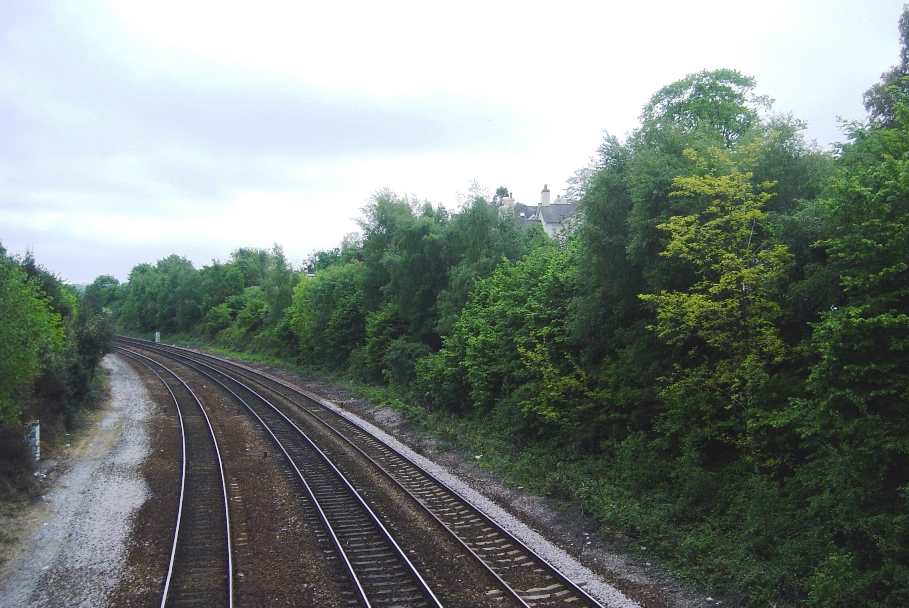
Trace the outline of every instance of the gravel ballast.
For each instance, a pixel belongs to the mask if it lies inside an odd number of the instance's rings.
[[[583,588],[586,592],[609,608],[640,608],[639,604],[626,597],[622,592],[607,583],[564,551],[550,542],[544,537],[443,467],[415,452],[385,431],[326,400],[318,399],[322,404],[337,412],[355,424],[377,437],[451,488],[482,512],[565,575]]]
[[[6,574],[0,586],[0,606],[60,606],[101,607],[110,605],[108,599],[119,581],[127,553],[127,543],[134,514],[148,496],[148,489],[138,471],[149,450],[148,428],[153,408],[144,386],[132,370],[115,357],[106,357],[104,364],[111,374],[112,401],[103,416],[71,451],[55,485],[43,498],[51,509],[46,520],[29,538],[22,541],[23,550],[6,569]]]

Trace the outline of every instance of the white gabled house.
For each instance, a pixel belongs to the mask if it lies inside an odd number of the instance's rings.
[[[526,229],[535,225],[541,225],[547,235],[553,238],[564,229],[566,221],[577,212],[577,204],[559,194],[554,202],[550,200],[550,191],[545,184],[541,194],[540,203],[536,206],[531,206],[516,202],[510,193],[501,200],[503,212],[512,214],[520,227]]]

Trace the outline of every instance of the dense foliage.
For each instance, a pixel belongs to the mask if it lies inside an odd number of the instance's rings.
[[[304,269],[292,270],[280,250],[239,249],[228,261],[197,269],[178,256],[135,267],[125,285],[101,276],[85,298],[112,309],[127,330],[196,333],[228,347],[290,354],[300,363],[387,386],[417,411],[470,421],[475,432],[500,439],[514,463],[541,458],[528,484],[575,501],[624,538],[640,538],[681,572],[720,589],[730,602],[744,605],[901,606],[909,603],[909,127],[909,9],[899,23],[904,45],[901,62],[865,95],[870,120],[846,126],[848,141],[829,153],[803,140],[804,124],[791,116],[771,114],[769,100],[754,94],[755,81],[732,70],[702,71],[659,90],[643,110],[639,127],[622,140],[607,134],[591,166],[579,171],[571,186],[580,197],[580,219],[571,233],[553,242],[538,230],[521,231],[501,206],[504,187],[492,198],[475,189],[456,212],[387,191],[377,191],[363,211],[360,233],[333,250],[313,253]],[[29,314],[48,315],[40,297]]]
[[[83,410],[95,401],[94,375],[101,358],[112,349],[113,324],[108,312],[41,266],[29,254],[23,259],[10,256],[0,245],[0,497],[14,496],[29,489],[28,475],[33,458],[24,441],[22,422],[32,419],[41,420],[43,439],[52,442],[62,433],[75,427]]]
[[[189,332],[195,330],[210,336],[218,336],[221,341],[234,348],[281,350],[282,345],[287,344],[290,332],[284,312],[290,307],[293,290],[301,275],[292,269],[279,245],[269,249],[240,248],[226,262],[215,261],[197,271],[187,258],[173,255],[158,261],[155,265],[141,264],[133,268],[126,283],[117,285],[109,281],[99,287],[102,299],[112,307],[123,330],[130,332]]]

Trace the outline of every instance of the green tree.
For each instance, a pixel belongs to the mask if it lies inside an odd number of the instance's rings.
[[[361,223],[364,235],[363,256],[366,267],[366,297],[370,310],[379,310],[385,302],[392,304],[396,324],[414,340],[437,346],[435,302],[446,283],[449,264],[445,256],[444,238],[449,216],[444,207],[433,208],[429,203],[419,203],[415,199],[400,198],[388,191],[375,195],[373,202],[364,209],[364,217]]]
[[[576,289],[570,253],[545,240],[521,261],[500,264],[490,276],[478,281],[444,346],[438,353],[420,359],[417,365],[418,382],[422,393],[437,405],[457,411],[468,409],[485,413],[507,404],[517,410],[523,426],[529,430],[556,432],[563,428],[579,424],[589,413],[587,378],[571,356],[568,327],[571,303]]]
[[[696,156],[709,156],[711,148],[726,150],[736,162],[751,167],[754,183],[769,182],[773,197],[766,201],[765,231],[768,243],[789,245],[797,255],[792,276],[799,281],[779,300],[783,310],[777,323],[789,344],[808,339],[807,321],[817,320],[817,309],[832,286],[821,264],[827,257],[811,245],[826,234],[826,212],[811,199],[823,191],[831,172],[832,157],[805,142],[801,134],[804,125],[790,116],[774,116],[762,121],[760,111],[768,106],[768,100],[754,94],[754,81],[733,70],[716,70],[691,75],[656,92],[643,110],[640,126],[623,141],[607,134],[592,164],[583,175],[581,208],[585,221],[578,227],[578,274],[580,287],[571,329],[584,368],[596,378],[599,401],[613,423],[609,433],[617,441],[631,433],[650,434],[665,405],[656,389],[658,378],[671,374],[678,352],[646,327],[655,324],[655,309],[644,305],[637,294],[684,293],[700,280],[695,267],[674,256],[663,255],[671,235],[657,226],[667,224],[672,217],[698,216],[711,201],[706,196],[671,196],[675,179],[702,175]],[[802,381],[796,378],[794,392]]]
[[[104,308],[109,308],[117,299],[120,282],[114,277],[110,275],[100,275],[90,284],[86,286],[83,296],[83,306],[87,308],[92,314],[100,314]]]
[[[202,267],[199,271],[198,287],[200,298],[200,314],[206,316],[209,310],[224,303],[229,297],[241,295],[244,289],[245,279],[242,269],[238,265],[231,263],[223,263],[214,259],[211,264]]]
[[[363,280],[365,268],[362,264],[355,262],[350,264],[331,266],[316,272],[313,278],[303,278],[295,287],[291,305],[287,312],[289,325],[296,336],[304,359],[314,364],[331,368],[347,368],[350,353],[365,340],[365,323]]]
[[[105,355],[113,351],[114,326],[110,314],[103,312],[92,314],[90,310],[81,311],[76,337],[76,349],[84,369],[88,370],[90,381],[94,379],[95,371]]]
[[[204,296],[200,291],[200,277],[190,261],[183,257],[173,254],[158,261],[155,265],[141,264],[133,268],[130,273],[121,310],[124,324],[132,326],[141,331],[187,331],[202,319],[201,301]]]
[[[362,235],[358,232],[352,232],[345,235],[340,246],[332,249],[326,250],[316,251],[310,254],[303,265],[305,272],[314,273],[331,265],[347,263],[355,259],[361,260]]]
[[[579,227],[580,263],[584,284],[575,331],[579,343],[587,344],[585,360],[600,361],[617,349],[645,342],[649,317],[637,298],[638,293],[686,289],[695,278],[679,269],[677,265],[658,254],[665,248],[667,234],[656,227],[672,217],[701,212],[702,199],[670,196],[675,178],[695,174],[696,166],[683,152],[687,149],[703,151],[711,147],[735,149],[759,136],[759,110],[767,105],[767,99],[754,95],[754,80],[732,69],[694,73],[657,91],[643,109],[640,126],[624,142],[607,134],[584,185],[585,194],[580,204],[586,221]],[[651,369],[649,363],[637,363],[635,369]],[[642,384],[650,384],[652,378],[641,378]]]
[[[757,109],[770,106],[770,99],[754,95],[755,80],[731,69],[721,69],[690,74],[683,79],[665,87],[655,94],[644,108],[641,118],[643,132],[651,136],[661,129],[669,128],[687,134],[695,134],[730,148],[744,137],[758,124],[759,118]]]
[[[842,147],[840,163],[842,169],[835,182],[833,195],[827,204],[834,233],[819,244],[829,257],[827,264],[841,289],[828,300],[820,321],[812,326],[817,359],[810,368],[808,397],[794,401],[788,422],[802,435],[801,447],[808,455],[798,477],[810,497],[808,513],[823,529],[824,554],[810,578],[810,593],[818,605],[903,606],[909,599],[909,418],[909,265],[905,252],[909,251],[909,90],[891,83],[892,72],[870,91],[870,122],[849,125],[850,142]],[[903,62],[907,52],[907,8],[899,24],[904,38]]]
[[[61,351],[64,345],[64,337],[60,316],[52,311],[46,294],[33,282],[29,281],[26,274],[16,261],[6,256],[6,252],[0,246],[0,419],[8,420],[18,415],[19,409],[10,399],[11,393],[36,375],[43,355]]]
[[[879,83],[875,84],[864,93],[863,99],[871,123],[890,128],[899,128],[901,122],[897,118],[897,107],[909,92],[909,11],[905,5],[898,24],[899,36],[901,45],[900,62],[882,75]]]
[[[462,205],[448,226],[445,238],[446,259],[449,264],[447,285],[437,296],[438,323],[436,328],[441,335],[448,335],[461,312],[476,281],[489,276],[502,261],[517,261],[530,251],[534,235],[522,234],[512,218],[500,213],[495,205],[480,197],[476,197]]]
[[[259,286],[265,280],[270,264],[270,252],[266,249],[241,247],[231,253],[230,259],[230,263],[238,269],[244,278],[244,287]]]
[[[285,313],[292,301],[293,289],[299,281],[302,275],[294,270],[286,258],[282,247],[275,242],[269,253],[269,265],[263,282],[261,286],[263,298],[268,310],[265,320],[266,324],[272,328],[282,326],[285,321]]]
[[[207,311],[203,321],[203,326],[208,333],[214,335],[230,326],[235,318],[237,311],[231,309],[227,302],[224,302],[212,307]]]

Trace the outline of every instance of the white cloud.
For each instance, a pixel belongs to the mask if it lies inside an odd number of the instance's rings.
[[[292,258],[339,242],[371,192],[386,187],[452,206],[473,177],[490,189],[505,184],[521,201],[534,202],[544,182],[554,191],[595,152],[604,128],[619,136],[636,126],[641,107],[657,89],[691,72],[730,66],[758,79],[759,92],[777,98],[777,108],[810,121],[809,135],[825,143],[838,138],[836,116],[862,118],[861,94],[898,56],[896,25],[903,0],[874,1],[771,0],[760,5],[713,0],[643,3],[570,1],[555,4],[473,1],[445,5],[420,2],[206,2],[195,0],[60,2],[9,0],[0,5],[0,226],[0,240],[14,252],[33,244],[39,261],[76,281],[89,281],[97,274],[115,272],[123,279],[130,266],[176,252],[203,264],[240,246],[282,243]]]

